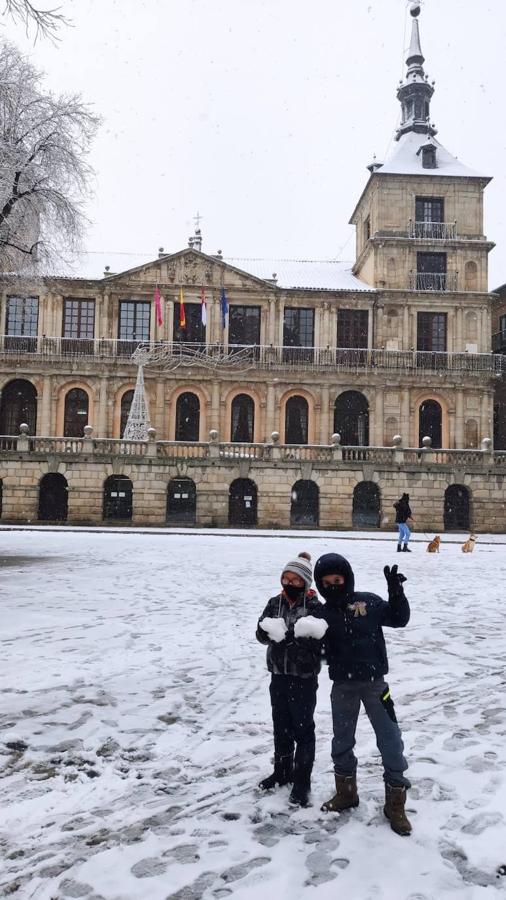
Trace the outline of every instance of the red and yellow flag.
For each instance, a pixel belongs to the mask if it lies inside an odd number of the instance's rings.
[[[186,321],[184,299],[183,289],[181,286],[180,290],[179,309],[179,327],[183,329],[187,328],[186,327]]]

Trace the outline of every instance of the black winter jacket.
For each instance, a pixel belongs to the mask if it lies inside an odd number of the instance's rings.
[[[412,514],[411,509],[409,505],[409,494],[404,493],[401,498],[401,499],[394,503],[394,507],[396,511],[396,524],[402,524],[406,523],[407,519],[411,518]]]
[[[294,627],[297,620],[302,617],[309,615],[321,618],[322,605],[316,596],[316,592],[311,591],[303,600],[291,606],[283,592],[271,598],[268,602],[258,622],[256,636],[258,641],[267,646],[266,660],[268,669],[272,674],[296,676],[304,678],[313,677],[319,673],[321,667],[322,641],[314,638],[294,638]],[[283,618],[288,629],[285,639],[278,643],[270,639],[268,634],[260,626],[261,621],[266,617],[275,618]]]
[[[355,591],[353,570],[347,560],[341,557],[341,570],[345,577],[345,597],[344,602],[327,601],[320,612],[327,622],[329,627],[324,639],[324,649],[329,668],[329,678],[334,681],[371,681],[388,673],[388,659],[382,627],[402,628],[408,623],[410,616],[409,604],[401,588],[399,596],[387,602],[375,594]],[[315,568],[315,583],[320,588],[316,574]]]

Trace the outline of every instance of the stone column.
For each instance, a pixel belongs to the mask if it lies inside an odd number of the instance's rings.
[[[456,392],[455,430],[455,449],[464,449],[465,443],[464,405],[464,393],[461,389]]]
[[[479,445],[484,438],[489,438],[493,439],[493,395],[483,394],[481,406],[481,434],[479,440]]]
[[[402,345],[401,349],[405,350],[409,350],[411,346],[410,341],[410,314],[409,307],[405,306],[403,311],[402,336]]]
[[[268,301],[268,314],[267,337],[267,344],[274,345],[276,342],[276,304],[275,297],[270,297]]]
[[[404,448],[412,446],[410,408],[410,392],[408,388],[404,388],[401,392],[401,410],[400,433],[402,436]]]
[[[276,421],[275,404],[275,387],[273,383],[269,382],[267,385],[266,406],[265,411],[265,423],[266,441],[269,442],[273,431],[278,431],[278,422]]]
[[[47,375],[43,378],[41,405],[40,432],[41,436],[52,436],[53,430],[51,420],[51,403],[52,381],[51,376]]]
[[[374,426],[372,433],[374,436],[374,445],[380,447],[384,446],[384,394],[382,388],[376,388],[375,401]]]
[[[220,417],[220,387],[219,382],[216,380],[212,382],[211,420],[209,426],[210,430],[214,430],[218,431],[220,440],[223,440],[223,436],[220,431],[221,426]]]
[[[449,310],[447,316],[447,345],[446,349],[447,353],[451,353],[455,352],[457,348],[456,341],[456,329],[455,310]]]
[[[164,441],[169,439],[170,427],[165,415],[165,382],[161,379],[156,382],[156,405],[151,423],[157,429],[158,439]],[[207,434],[204,438],[207,439]]]
[[[325,445],[330,445],[332,432],[333,430],[330,424],[330,387],[327,385],[323,385],[321,389],[320,427],[319,431],[320,437],[320,444]],[[318,432],[315,428],[315,434]]]
[[[95,429],[98,438],[105,438],[108,436],[107,431],[107,405],[108,385],[107,378],[101,377],[99,385],[98,419]]]
[[[464,344],[463,314],[463,307],[458,307],[456,311],[456,338],[454,348],[456,352],[464,352],[465,349]]]

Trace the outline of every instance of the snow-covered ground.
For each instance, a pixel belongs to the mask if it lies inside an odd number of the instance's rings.
[[[439,555],[427,555],[423,542],[414,545],[412,555],[396,555],[394,536],[345,541],[340,535],[124,534],[24,530],[0,532],[0,555],[2,566],[0,680],[0,895],[31,900],[83,897],[87,900],[206,900],[229,896],[234,900],[307,900],[478,900],[506,894],[506,878],[497,877],[496,868],[506,862],[506,555],[504,543],[480,536],[474,555],[462,555],[458,543],[443,544]],[[386,594],[382,565],[398,561],[409,580],[405,588],[412,605],[412,620],[405,631],[387,632],[391,669],[389,680],[404,734],[413,787],[407,804],[415,832],[411,838],[396,837],[382,815],[382,773],[371,727],[362,714],[358,733],[360,808],[339,816],[320,813],[320,803],[332,794],[330,687],[326,672],[321,675],[317,716],[317,753],[311,809],[293,811],[287,806],[288,788],[262,797],[255,785],[270,769],[272,742],[265,651],[254,639],[255,622],[268,597],[276,592],[282,564],[304,548],[314,557],[334,549],[348,555],[356,571],[358,587]]]

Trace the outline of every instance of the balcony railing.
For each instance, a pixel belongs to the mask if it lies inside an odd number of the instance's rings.
[[[283,445],[274,441],[270,443],[244,443],[224,442],[214,439],[207,442],[179,442],[157,441],[154,432],[149,440],[97,439],[90,434],[81,438],[41,437],[24,433],[14,436],[0,436],[0,455],[11,454],[75,457],[83,455],[88,459],[109,460],[113,457],[129,457],[139,462],[157,460],[161,463],[176,460],[192,461],[197,465],[208,463],[236,466],[238,460],[247,460],[251,463],[275,462],[298,466],[302,460],[327,465],[362,465],[366,462],[378,465],[441,466],[464,468],[466,470],[492,466],[506,468],[506,455],[504,451],[492,452],[488,444],[481,450],[443,450],[427,448],[404,448],[398,445],[392,447],[342,446],[338,443],[327,445]]]
[[[506,370],[506,360],[496,353],[450,353],[407,350],[399,351],[380,349],[348,348],[289,347],[257,345],[249,346],[214,344],[190,344],[163,342],[140,344],[132,342],[128,351],[141,349],[149,364],[168,371],[188,369],[219,370],[222,366],[231,371],[240,370],[326,372],[341,372],[352,373],[382,371],[406,373],[449,371],[470,374],[499,374]],[[38,364],[46,360],[52,364],[56,361],[68,362],[74,359],[85,360],[119,361],[124,365],[133,365],[130,352],[126,355],[123,341],[102,339],[92,340],[72,340],[72,354],[68,338],[15,338],[15,344],[12,336],[0,336],[0,358],[12,365],[17,360],[36,359]]]
[[[457,291],[458,281],[458,272],[435,273],[421,272],[410,272],[410,289],[418,291],[442,292],[451,291]]]
[[[413,239],[433,241],[457,240],[457,222],[447,223],[424,221],[417,221],[409,220],[409,237]]]

